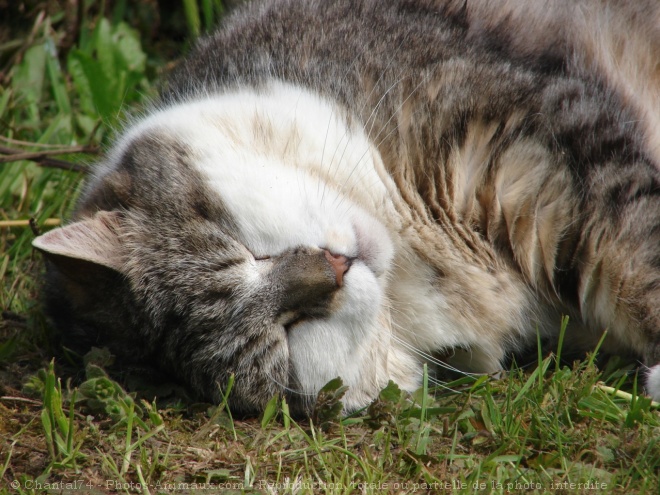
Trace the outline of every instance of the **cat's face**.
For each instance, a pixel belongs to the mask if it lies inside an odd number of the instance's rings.
[[[135,127],[119,142],[88,187],[77,222],[39,238],[34,244],[55,259],[79,259],[117,271],[124,278],[121,286],[98,295],[95,308],[77,312],[75,296],[71,298],[74,312],[88,314],[85,325],[93,325],[96,313],[106,312],[117,291],[130,292],[131,303],[123,311],[139,314],[116,321],[134,321],[135,328],[120,330],[142,334],[149,354],[188,383],[200,397],[218,401],[231,373],[236,377],[231,402],[238,410],[259,410],[276,393],[286,393],[295,408],[308,409],[320,387],[339,375],[349,387],[345,406],[350,409],[365,405],[405,362],[391,351],[389,310],[386,293],[394,246],[386,227],[359,203],[361,195],[344,192],[342,182],[348,174],[361,174],[373,183],[374,192],[365,196],[367,209],[378,189],[366,168],[364,143],[345,143],[343,150],[322,148],[327,142],[299,139],[304,130],[296,118],[274,124],[272,115],[254,113],[240,121],[231,119],[231,103],[203,101],[161,112]],[[317,116],[327,128],[334,117],[330,115]],[[343,159],[330,159],[329,154],[343,153]]]

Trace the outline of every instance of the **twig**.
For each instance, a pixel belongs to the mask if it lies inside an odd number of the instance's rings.
[[[23,403],[35,406],[43,407],[45,403],[41,400],[38,400],[21,397],[15,396],[0,396],[0,401],[9,402]],[[86,419],[86,415],[85,415],[74,410],[74,415],[79,419]],[[65,414],[68,414],[70,411],[70,407],[64,407],[63,405],[62,409]]]
[[[604,391],[605,392],[627,400],[633,400],[633,395],[627,392],[605,385],[601,383],[596,383],[596,387]],[[656,402],[657,401],[652,401],[650,406],[654,408],[660,407],[660,403]]]
[[[30,227],[30,220],[0,220],[0,228],[7,228]],[[49,218],[40,223],[39,225],[48,227],[55,226],[59,226],[61,223],[61,219],[55,218]]]
[[[83,173],[87,173],[89,170],[87,166],[61,160],[45,158],[41,160],[30,160],[35,162],[38,166],[48,168],[53,168]]]
[[[14,313],[10,311],[4,310],[1,315],[3,323],[4,323],[10,328],[27,328],[27,319],[25,316]]]
[[[71,148],[71,145],[64,144],[60,144],[40,143],[21,140],[5,137],[7,136],[0,136],[0,141],[14,145],[37,148],[56,149]]]
[[[27,398],[11,396],[0,396],[0,400],[2,401],[6,401],[17,402],[25,403],[37,406],[42,406],[43,402],[39,400],[36,400]]]
[[[93,154],[98,152],[98,148],[90,146],[79,146],[53,149],[38,151],[23,151],[11,148],[0,146],[0,154],[7,156],[0,156],[0,163],[22,160],[38,160],[50,156],[66,154],[81,153],[88,153]]]
[[[54,168],[80,172],[87,172],[88,167],[70,162],[62,160],[51,158],[51,156],[56,155],[79,153],[83,153],[94,154],[98,153],[98,148],[94,146],[79,146],[53,149],[38,151],[24,151],[2,146],[0,146],[0,155],[0,164],[24,160],[32,161],[43,167]]]
[[[24,316],[7,310],[3,310],[1,314],[3,320],[8,320],[20,322],[24,322],[28,319]]]
[[[38,166],[48,168],[53,168],[83,173],[88,173],[88,167],[86,166],[62,160],[45,157],[40,157],[38,158],[31,158],[26,160],[35,162]],[[5,161],[5,163],[19,160],[15,159]],[[1,160],[0,163],[4,163]]]

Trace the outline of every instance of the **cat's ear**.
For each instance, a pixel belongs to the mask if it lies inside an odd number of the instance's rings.
[[[32,245],[43,253],[52,262],[57,266],[67,271],[76,270],[77,266],[90,264],[107,268],[122,273],[124,268],[124,249],[120,240],[120,213],[116,211],[99,211],[92,217],[50,231],[34,239]]]

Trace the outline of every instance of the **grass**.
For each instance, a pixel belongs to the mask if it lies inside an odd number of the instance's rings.
[[[127,107],[138,110],[153,92],[153,85],[171,48],[146,31],[136,31],[125,20],[139,23],[150,2],[115,2],[111,11],[100,2],[86,2],[77,39],[66,46],[66,15],[34,8],[31,15],[1,31],[11,35],[0,39],[0,262],[2,318],[0,336],[0,493],[72,492],[163,493],[222,490],[229,493],[657,493],[660,489],[660,415],[648,399],[638,395],[635,369],[615,358],[596,365],[595,354],[573,364],[559,358],[561,347],[554,355],[540,353],[532,369],[513,368],[501,378],[464,377],[435,390],[426,379],[420,391],[408,396],[391,383],[370,407],[344,419],[338,413],[343,386],[332,381],[321,393],[312,419],[290,418],[286,402],[274,397],[260,418],[235,419],[225,404],[157,403],[128,392],[105,374],[103,352],[88,357],[84,372],[75,383],[64,372],[67,362],[52,362],[48,325],[37,302],[41,261],[29,246],[35,230],[50,228],[68,215],[89,163],[109,139]],[[188,1],[170,16],[186,20],[177,33],[195,33],[219,12],[217,2],[206,1],[192,7]],[[161,27],[176,23],[163,19]]]

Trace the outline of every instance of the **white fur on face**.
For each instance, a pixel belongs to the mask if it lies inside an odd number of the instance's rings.
[[[338,310],[327,319],[307,321],[293,327],[289,332],[289,347],[290,357],[303,394],[314,397],[320,388],[334,377],[341,376],[345,384],[351,385],[345,398],[346,405],[350,408],[368,403],[387,382],[388,377],[383,373],[386,368],[389,340],[378,319],[382,304],[382,290],[374,277],[364,265],[352,266],[347,274],[346,283],[340,295],[342,300]]]
[[[349,410],[366,405],[390,379],[411,392],[421,383],[421,364],[432,352],[467,345],[476,349],[468,368],[478,372],[498,370],[503,350],[472,316],[453,311],[451,302],[434,284],[434,274],[401,237],[401,217],[391,200],[398,195],[377,154],[360,128],[352,128],[329,103],[298,88],[276,84],[262,92],[247,90],[211,96],[155,113],[137,126],[126,136],[126,143],[145,132],[173,134],[195,154],[194,163],[221,200],[238,229],[238,239],[256,258],[270,257],[297,247],[320,248],[354,259],[337,297],[338,304],[329,318],[299,323],[287,335],[291,365],[300,383],[295,384],[303,395],[315,396],[321,386],[339,375],[349,387],[344,403]],[[244,275],[246,285],[259,284],[263,274],[256,267]]]
[[[337,297],[334,312],[329,318],[299,323],[289,331],[288,341],[291,364],[297,378],[300,393],[314,397],[321,386],[339,375],[349,387],[344,403],[350,409],[366,405],[391,378],[413,390],[418,381],[398,374],[409,373],[417,361],[404,353],[391,351],[389,313],[384,294],[394,249],[387,230],[372,214],[388,203],[388,192],[375,170],[372,148],[364,136],[349,129],[332,107],[315,97],[283,85],[275,85],[266,95],[248,91],[216,96],[182,105],[155,114],[134,128],[126,140],[148,131],[173,133],[195,153],[195,165],[218,195],[238,229],[238,240],[257,258],[274,256],[297,247],[322,248],[353,259]],[[249,273],[249,284],[258,283],[259,273]],[[390,367],[397,376],[390,376]]]
[[[134,128],[125,139],[126,143],[139,134],[153,130],[174,133],[197,154],[196,164],[229,210],[240,231],[240,240],[257,257],[272,256],[297,246],[319,247],[363,261],[378,277],[388,268],[394,250],[385,227],[349,197],[354,196],[371,211],[380,212],[382,205],[388,204],[388,191],[375,171],[371,158],[373,151],[365,136],[348,129],[338,113],[326,102],[299,89],[275,83],[272,88],[262,93],[246,90],[177,106],[155,114]]]

